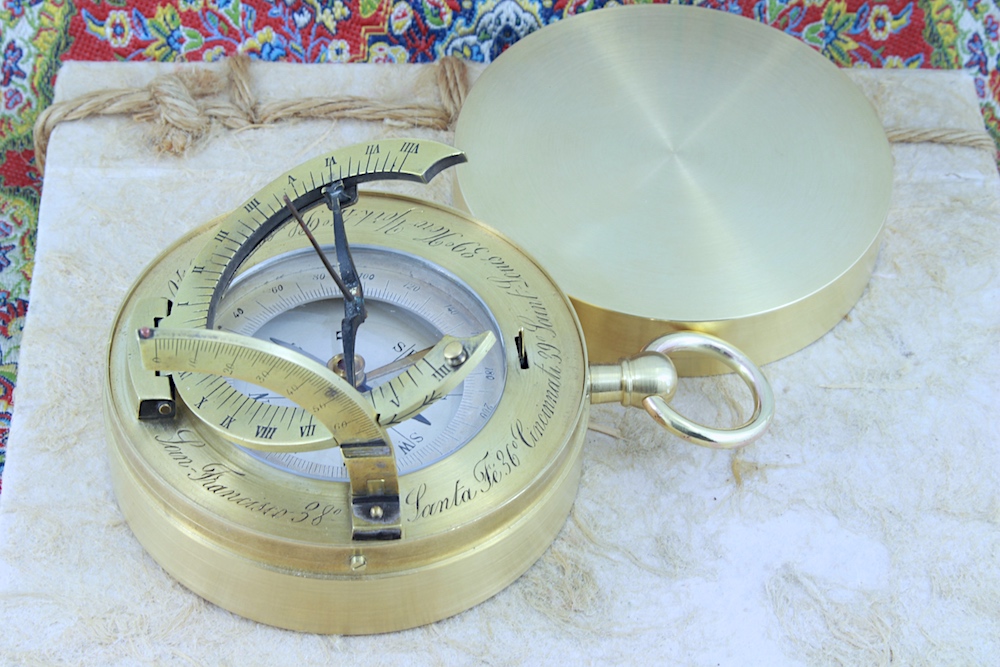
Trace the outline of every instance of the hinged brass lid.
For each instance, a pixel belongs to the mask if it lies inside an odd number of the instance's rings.
[[[830,329],[853,307],[870,278],[890,200],[893,161],[883,128],[870,103],[842,72],[812,49],[776,29],[727,13],[683,6],[628,6],[587,13],[547,27],[518,42],[485,70],[466,100],[456,129],[456,144],[470,159],[457,170],[462,199],[475,216],[491,224],[535,255],[572,299],[585,329],[591,361],[611,361],[634,353],[653,338],[681,328],[712,333],[741,348],[759,364],[799,351]],[[685,374],[714,371],[711,367],[681,363]]]

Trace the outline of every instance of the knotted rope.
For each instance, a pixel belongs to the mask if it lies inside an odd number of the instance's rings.
[[[396,125],[446,130],[455,122],[468,91],[468,80],[465,61],[452,57],[441,58],[436,64],[436,81],[442,104],[438,106],[419,103],[396,103],[351,96],[336,98],[311,97],[260,104],[253,93],[250,76],[250,59],[244,55],[226,59],[227,67],[223,74],[200,69],[182,69],[155,78],[145,87],[95,91],[70,100],[53,104],[40,113],[34,127],[35,160],[42,172],[50,135],[60,123],[96,116],[130,115],[135,120],[153,124],[153,145],[161,151],[180,155],[206,137],[215,125],[235,130],[267,125],[294,119],[354,120],[392,123]]]
[[[97,116],[130,115],[136,120],[150,123],[153,128],[153,142],[157,150],[180,155],[206,137],[215,125],[236,130],[295,119],[359,120],[444,130],[454,125],[468,92],[468,80],[465,61],[452,57],[441,58],[436,64],[436,82],[441,102],[441,106],[413,103],[395,103],[360,97],[321,98],[313,97],[260,104],[253,93],[250,76],[250,59],[244,55],[226,59],[227,68],[222,74],[201,69],[183,69],[157,77],[144,87],[95,91],[48,107],[39,115],[34,128],[35,157],[40,171],[44,171],[44,159],[52,131],[59,123]],[[934,143],[969,147],[988,151],[995,156],[998,147],[987,131],[890,127],[885,130],[892,143]]]

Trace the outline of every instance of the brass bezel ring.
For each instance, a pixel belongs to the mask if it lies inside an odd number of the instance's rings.
[[[770,384],[758,367],[741,351],[717,337],[697,332],[680,332],[663,336],[648,344],[644,349],[667,355],[674,352],[687,352],[705,355],[717,360],[738,373],[750,390],[754,400],[754,410],[750,419],[742,425],[731,429],[720,429],[699,424],[681,415],[671,408],[662,397],[653,395],[642,400],[643,407],[656,422],[677,436],[696,445],[717,449],[734,449],[742,447],[760,438],[769,426],[774,414],[774,397]]]

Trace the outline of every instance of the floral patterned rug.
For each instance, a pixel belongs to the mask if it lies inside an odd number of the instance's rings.
[[[600,0],[337,0],[0,0],[0,369],[0,485],[15,394],[18,354],[29,298],[39,203],[43,185],[32,147],[32,127],[40,111],[50,103],[59,66],[65,60],[206,61],[242,52],[259,59],[301,62],[427,62],[448,54],[486,63],[529,32],[565,17],[617,3]],[[975,82],[985,124],[994,139],[1000,139],[1000,0],[891,0],[881,3],[841,0],[690,0],[683,2],[750,17],[800,39],[842,67],[935,68],[964,69]]]

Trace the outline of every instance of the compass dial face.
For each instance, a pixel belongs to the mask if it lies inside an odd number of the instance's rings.
[[[490,418],[503,393],[506,376],[501,330],[485,305],[464,282],[446,270],[418,257],[385,248],[355,246],[352,250],[364,290],[369,315],[358,335],[356,355],[363,359],[364,369],[358,389],[365,392],[406,371],[400,362],[410,356],[415,364],[421,351],[437,343],[446,333],[461,338],[491,330],[500,342],[460,385],[410,420],[387,428],[395,448],[400,475],[417,470],[448,456],[474,437]],[[269,341],[304,354],[328,366],[336,365],[336,358],[341,352],[340,330],[343,304],[340,292],[312,248],[302,248],[265,261],[240,274],[220,300],[215,321],[216,328]],[[282,452],[246,451],[281,470],[320,479],[347,480],[347,474],[338,447],[308,452]],[[245,382],[230,380],[232,388],[269,406],[295,406],[290,400]],[[324,248],[332,263],[336,261],[332,248]],[[391,364],[388,374],[379,370]]]

